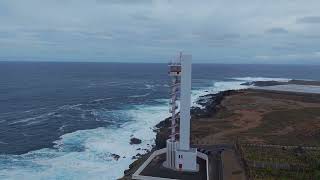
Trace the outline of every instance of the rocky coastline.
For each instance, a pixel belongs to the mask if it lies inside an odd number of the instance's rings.
[[[127,180],[131,179],[132,174],[136,171],[141,164],[146,160],[153,151],[167,147],[166,146],[166,140],[169,138],[170,130],[169,128],[171,123],[170,120],[171,116],[156,124],[154,131],[156,132],[155,144],[151,150],[147,150],[145,154],[138,154],[132,158],[137,160],[130,164],[128,169],[124,171],[124,176],[119,180]],[[227,91],[222,91],[218,93],[210,94],[205,95],[198,98],[197,103],[202,106],[202,108],[198,107],[191,107],[191,116],[192,120],[203,118],[209,118],[213,116],[217,112],[218,112],[221,107],[219,106],[223,99],[227,96],[234,94],[238,92],[237,90],[225,90]],[[269,81],[256,81],[243,83],[242,85],[263,86],[269,86],[289,84],[289,83],[302,84],[306,83],[306,81],[292,80],[287,82]],[[311,81],[307,83],[309,84],[315,83]]]
[[[227,143],[234,142],[235,139],[245,142],[263,144],[306,144],[309,146],[315,146],[319,144],[317,131],[314,127],[317,122],[308,122],[303,120],[307,118],[312,120],[319,116],[319,95],[302,94],[291,92],[265,91],[252,88],[247,90],[232,90],[224,91],[214,94],[210,94],[199,97],[196,103],[203,107],[191,107],[192,129],[192,136],[194,145],[198,145],[220,143]],[[127,180],[131,179],[132,175],[149,156],[153,151],[166,147],[166,141],[169,137],[170,131],[169,127],[171,123],[169,117],[160,122],[155,126],[156,138],[152,149],[145,154],[135,156],[136,159],[123,174],[122,180]],[[293,84],[300,85],[320,86],[320,81],[291,80],[287,82],[267,81],[246,82],[242,85],[261,87]],[[283,117],[281,121],[276,120],[278,116]],[[314,135],[309,133],[314,131]],[[301,122],[303,125],[301,129]]]
[[[296,85],[310,85],[319,86],[320,84],[320,82],[319,81],[307,80],[298,80],[294,79],[286,82],[278,81],[260,81],[246,82],[240,85],[246,85],[251,86],[249,85],[260,87],[270,86],[283,85],[295,84]]]
[[[136,171],[141,164],[146,160],[153,151],[160,149],[165,148],[166,144],[166,140],[169,138],[170,130],[169,128],[171,123],[170,120],[171,117],[168,117],[156,125],[154,130],[156,133],[155,143],[150,151],[148,151],[144,154],[138,154],[132,159],[136,159],[134,162],[129,165],[129,169],[128,169],[124,171],[124,176],[119,180],[127,180],[131,179],[132,174]],[[228,91],[224,91],[214,94],[209,94],[202,96],[201,95],[197,101],[198,104],[202,106],[202,108],[198,107],[192,107],[191,109],[191,113],[192,119],[194,119],[213,116],[215,112],[217,112],[219,108],[219,105],[224,98],[224,97],[234,93],[237,91],[231,90],[226,90]]]

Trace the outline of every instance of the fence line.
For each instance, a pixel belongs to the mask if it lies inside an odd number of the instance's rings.
[[[271,148],[284,149],[282,148],[289,149],[294,149],[299,148],[301,147],[302,149],[309,150],[320,150],[320,147],[314,146],[290,146],[280,145],[264,144],[241,144],[241,146],[257,147],[262,148],[269,147],[267,148]]]
[[[320,147],[302,146],[288,146],[278,145],[258,144],[240,144],[238,139],[237,139],[234,144],[234,148],[236,152],[239,156],[241,160],[244,169],[249,180],[256,178],[251,170],[251,168],[256,168],[260,169],[268,168],[282,170],[287,170],[295,172],[303,172],[303,173],[307,172],[311,170],[310,167],[298,164],[286,163],[268,162],[249,160],[247,159],[244,152],[243,147],[256,147],[260,148],[281,149],[292,149],[301,148],[305,150],[320,150]]]

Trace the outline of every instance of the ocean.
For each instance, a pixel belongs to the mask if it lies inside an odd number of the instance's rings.
[[[151,149],[155,139],[154,126],[162,120],[168,117],[169,81],[166,64],[126,63],[108,63],[30,62],[0,62],[0,179],[69,179],[108,179],[112,180],[122,177],[124,170],[134,161],[132,157],[139,153],[145,153],[147,149]],[[212,64],[193,64],[192,97],[193,105],[197,107],[196,100],[199,96],[226,90],[249,88],[241,83],[258,80],[270,80],[287,81],[291,79],[320,80],[320,66],[304,65],[234,65]],[[135,145],[130,145],[130,139],[133,137],[141,139],[143,143]],[[121,157],[117,160],[111,154],[116,154]]]

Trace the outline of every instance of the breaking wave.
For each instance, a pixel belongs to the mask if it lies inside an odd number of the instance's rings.
[[[150,95],[152,93],[145,93],[147,94],[138,95],[128,96],[131,98],[135,98],[146,97]]]

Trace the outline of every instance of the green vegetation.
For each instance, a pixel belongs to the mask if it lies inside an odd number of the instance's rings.
[[[243,153],[243,158],[246,162],[250,176],[254,179],[262,179],[260,180],[269,179],[293,180],[316,179],[320,179],[320,150],[308,150],[301,147],[288,149],[286,148],[262,147],[254,146],[241,146],[241,150]]]
[[[292,171],[284,170],[280,170],[268,168],[264,169],[260,169],[254,168],[256,169],[252,169],[253,178],[256,180],[271,180],[275,179],[276,180],[304,180],[315,179],[313,173],[307,172]]]
[[[245,147],[247,148],[244,148],[246,159],[249,160],[265,162],[285,163],[292,164],[297,164],[301,166],[309,167],[311,162],[313,162],[320,163],[320,151],[316,150],[310,150],[306,151],[304,150],[300,150],[300,148],[294,149],[289,149],[269,148],[265,148],[249,147],[251,148]]]

